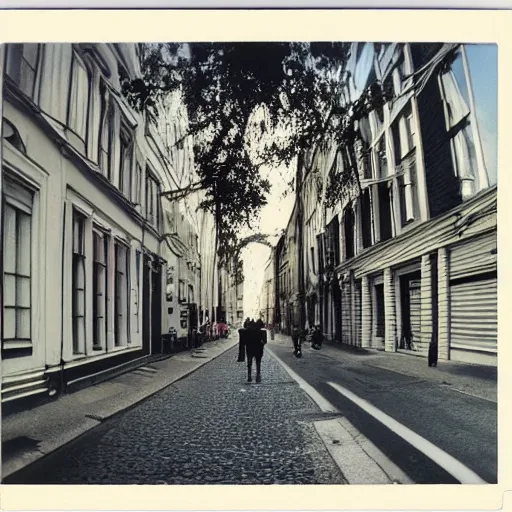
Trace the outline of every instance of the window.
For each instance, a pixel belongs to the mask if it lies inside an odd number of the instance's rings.
[[[361,218],[362,236],[362,240],[363,248],[368,248],[371,246],[372,236],[372,223],[371,210],[372,206],[370,194],[370,189],[368,188],[363,190],[360,201],[361,209]]]
[[[318,269],[320,274],[323,273],[324,267],[324,258],[323,254],[324,250],[324,240],[323,235],[317,235],[317,239],[318,261]]]
[[[39,44],[13,44],[7,46],[7,73],[23,92],[32,99],[35,99],[36,93],[36,85],[37,71],[40,58],[41,48]]]
[[[101,103],[101,122],[99,138],[99,165],[104,175],[110,180],[112,179],[112,162],[114,131],[114,106],[108,94],[105,83],[101,83],[100,87]]]
[[[354,231],[355,221],[353,208],[350,206],[348,206],[345,211],[344,218],[344,227],[345,249],[345,255],[346,259],[352,258],[355,254],[354,249]]]
[[[107,268],[108,256],[108,237],[104,235],[101,231],[93,230],[93,320],[94,324],[93,333],[93,350],[103,350],[106,346],[107,318],[107,294],[108,272]]]
[[[405,137],[407,141],[408,151],[409,153],[415,146],[415,132],[412,112],[406,116],[405,121]]]
[[[184,281],[180,279],[179,284],[179,300],[181,303],[186,302],[185,286],[185,282]]]
[[[123,126],[121,130],[120,136],[121,156],[119,178],[119,189],[125,196],[131,200],[132,188],[132,169],[133,147],[133,138],[126,127]]]
[[[451,142],[455,168],[460,180],[472,189],[472,183],[476,176],[478,168],[475,151],[472,126],[469,122],[470,111],[468,104],[467,82],[462,67],[460,52],[450,70],[440,75],[440,82],[445,108],[447,129]],[[472,191],[466,188],[463,192],[464,196]]]
[[[412,113],[409,109],[401,119],[393,125],[393,135],[395,150],[395,157],[397,164],[397,180],[399,196],[401,223],[402,227],[418,218],[418,207],[417,190],[415,185],[416,177],[415,133]]]
[[[71,84],[68,115],[68,127],[73,131],[85,145],[87,133],[87,125],[89,101],[89,75],[85,66],[76,54],[73,54],[71,69]]]
[[[386,139],[383,135],[377,144],[376,148],[377,172],[377,177],[380,178],[386,177],[388,174],[388,167],[386,149]]]
[[[157,181],[148,170],[146,178],[146,217],[150,224],[157,228],[158,228],[158,212],[159,214],[158,205],[159,189],[159,185]]]
[[[85,305],[85,288],[86,284],[85,273],[85,226],[86,218],[82,214],[75,210],[73,213],[73,239],[72,284],[72,322],[73,354],[85,354],[85,318],[86,314]]]
[[[141,166],[137,163],[135,167],[135,174],[133,187],[132,202],[136,205],[141,205],[141,198],[142,176],[142,170]]]
[[[335,216],[331,222],[327,227],[327,265],[337,267],[340,263],[340,230],[338,216]]]
[[[362,140],[361,139],[359,144],[360,150],[360,164],[362,168],[362,175],[363,179],[371,179],[372,175],[371,162],[371,152],[368,143]]]
[[[407,75],[406,70],[406,64],[403,51],[399,60],[397,64],[396,63],[396,68],[393,74],[393,80],[394,92],[397,97],[403,92],[403,90],[405,79]]]
[[[130,343],[129,312],[129,302],[128,298],[129,282],[129,251],[128,247],[116,241],[115,248],[115,306],[114,304],[115,314],[114,339],[115,346],[119,346]],[[122,343],[124,339],[126,343]]]
[[[380,235],[380,241],[384,241],[389,239],[392,237],[391,204],[392,204],[391,197],[392,189],[390,181],[378,183],[377,187],[379,200]]]
[[[4,188],[3,223],[4,237],[3,248],[4,276],[3,337],[3,349],[31,348],[31,295],[32,215],[33,195],[30,191],[10,180],[5,179]]]

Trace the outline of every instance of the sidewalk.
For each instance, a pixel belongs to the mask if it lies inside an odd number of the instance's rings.
[[[382,369],[436,383],[442,386],[449,386],[452,390],[497,403],[497,368],[490,366],[439,360],[437,367],[428,367],[426,358],[400,352],[393,353],[369,349],[359,349],[355,347],[331,342],[323,343],[321,351],[311,349],[309,343],[305,343],[303,350],[310,357],[319,354],[339,361],[344,364],[361,364]],[[292,346],[292,342],[289,336],[276,333],[274,343]]]
[[[168,358],[130,371],[111,380],[63,396],[55,401],[9,416],[2,421],[2,479],[71,441],[118,413],[128,409],[166,387],[183,378],[217,357],[238,343],[237,335],[230,338],[207,343],[197,350],[177,354]]]

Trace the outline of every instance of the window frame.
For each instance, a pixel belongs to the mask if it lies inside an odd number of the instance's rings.
[[[106,351],[108,337],[109,307],[109,269],[110,237],[96,224],[94,224],[92,241],[93,245],[93,273],[92,278],[93,298],[93,322],[92,341],[93,351]],[[103,269],[104,290],[102,302],[104,312],[103,316],[98,316],[98,304],[100,300],[98,290],[98,282],[101,277],[98,272],[99,267]],[[96,238],[99,238],[99,243],[103,245],[103,262],[97,258],[96,246]],[[101,317],[103,325],[103,338],[99,337],[99,332],[98,321]]]
[[[119,134],[120,155],[118,188],[124,196],[132,202],[132,195],[133,189],[135,153],[134,135],[128,124],[122,118]],[[124,167],[128,159],[129,161],[128,168]]]
[[[100,79],[100,126],[98,134],[98,165],[103,175],[111,182],[113,181],[114,153],[115,144],[114,142],[116,134],[115,131],[115,122],[116,110],[114,100],[104,79]],[[104,147],[104,138],[106,130],[108,130],[107,151]]]
[[[155,174],[147,166],[146,172],[145,185],[145,217],[151,226],[158,230],[160,225],[159,218],[160,220],[160,203],[159,199],[160,193],[160,183]],[[154,212],[151,217],[149,212],[150,204],[153,208]]]
[[[33,350],[34,320],[33,315],[34,309],[33,292],[34,280],[33,255],[34,249],[33,245],[34,235],[34,215],[36,191],[9,176],[4,180],[4,190],[2,196],[2,212],[3,218],[2,222],[3,244],[6,244],[5,227],[6,211],[7,207],[13,210],[14,218],[14,234],[15,238],[14,271],[6,271],[4,263],[2,275],[3,283],[2,326],[2,354],[16,349],[29,350],[31,355]],[[29,218],[29,225],[28,245],[29,249],[28,263],[29,269],[28,275],[20,272],[18,255],[23,253],[19,246],[23,238],[20,232],[20,214]],[[18,310],[29,312],[29,321],[28,338],[17,335],[18,331]],[[18,279],[29,279],[28,294],[28,305],[18,305]],[[14,310],[14,338],[5,338],[5,317],[6,309]],[[5,305],[6,276],[14,278],[13,288],[14,296],[14,305]],[[26,204],[22,197],[26,193],[30,194],[30,205]],[[5,192],[8,187],[12,188],[14,196],[21,191],[18,198]],[[3,255],[7,252],[3,247]]]
[[[83,146],[82,150],[85,155],[88,154],[90,123],[90,114],[91,110],[93,77],[91,68],[79,54],[76,49],[73,49],[72,54],[70,69],[66,117],[66,125],[67,129]],[[87,106],[85,110],[85,133],[82,135],[77,132],[76,127],[72,126],[71,121],[72,106],[73,84],[75,77],[74,71],[76,66],[80,67],[84,70],[87,77],[86,93],[86,98]]]
[[[40,88],[39,77],[43,53],[43,45],[38,43],[13,43],[11,44],[7,44],[6,73],[17,86],[21,92],[31,99],[33,102],[37,102],[39,98],[39,86]],[[33,72],[33,82],[30,93],[22,86],[22,64],[25,63]],[[28,45],[33,45],[37,47],[37,54],[35,63],[35,67],[34,69],[24,56],[25,54],[25,50]],[[19,53],[18,57],[15,53]]]
[[[72,274],[71,283],[71,290],[72,294],[71,301],[72,339],[72,352],[73,356],[77,356],[86,355],[87,335],[87,309],[86,305],[87,297],[87,275],[86,252],[86,244],[87,216],[73,206],[72,211],[72,261],[71,270]],[[81,222],[81,236],[78,241],[81,247],[75,248],[75,225],[76,221]],[[78,301],[77,298],[77,292],[82,292],[83,296],[83,314],[77,314]],[[78,265],[82,266],[83,280],[83,288],[78,288],[77,279],[78,281]],[[83,339],[78,338],[78,330],[77,319],[83,318]]]
[[[130,299],[131,295],[130,280],[130,272],[131,250],[130,246],[123,241],[116,238],[114,241],[114,341],[114,348],[128,347],[131,343],[131,330]],[[122,265],[119,265],[119,249],[124,250],[124,261]],[[118,279],[122,279],[123,285],[119,286]],[[126,342],[124,344],[121,336],[125,335]],[[124,288],[125,294],[124,300],[122,294]]]

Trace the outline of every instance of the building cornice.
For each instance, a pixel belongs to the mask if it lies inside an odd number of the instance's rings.
[[[490,218],[497,213],[497,185],[481,192],[445,214],[420,224],[396,237],[367,249],[355,257],[343,262],[335,269],[335,273],[339,275],[345,273],[349,270],[354,270],[356,278],[366,274],[376,273],[387,267],[400,265],[429,252],[461,242],[471,237],[477,236],[497,230],[496,219],[485,225],[485,217]],[[484,225],[474,227],[480,219],[484,219]],[[462,227],[466,227],[467,232],[462,231]]]

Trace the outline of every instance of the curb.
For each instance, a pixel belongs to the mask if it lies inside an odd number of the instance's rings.
[[[95,429],[116,418],[117,416],[127,412],[139,405],[146,400],[154,396],[167,388],[188,377],[201,368],[215,360],[215,359],[236,347],[237,343],[226,348],[207,361],[199,361],[198,366],[188,371],[160,388],[141,398],[126,407],[115,412],[107,416],[100,418],[84,415],[84,419],[97,421],[95,425],[88,425],[82,432],[61,444],[56,446],[46,453],[40,452],[40,456],[29,461],[25,464],[6,474],[2,471],[1,485],[22,485],[15,481],[10,482],[13,477],[31,469],[32,467],[36,468],[38,464],[42,463],[46,457],[66,448],[69,445],[91,433]],[[133,368],[132,371],[138,368]]]

